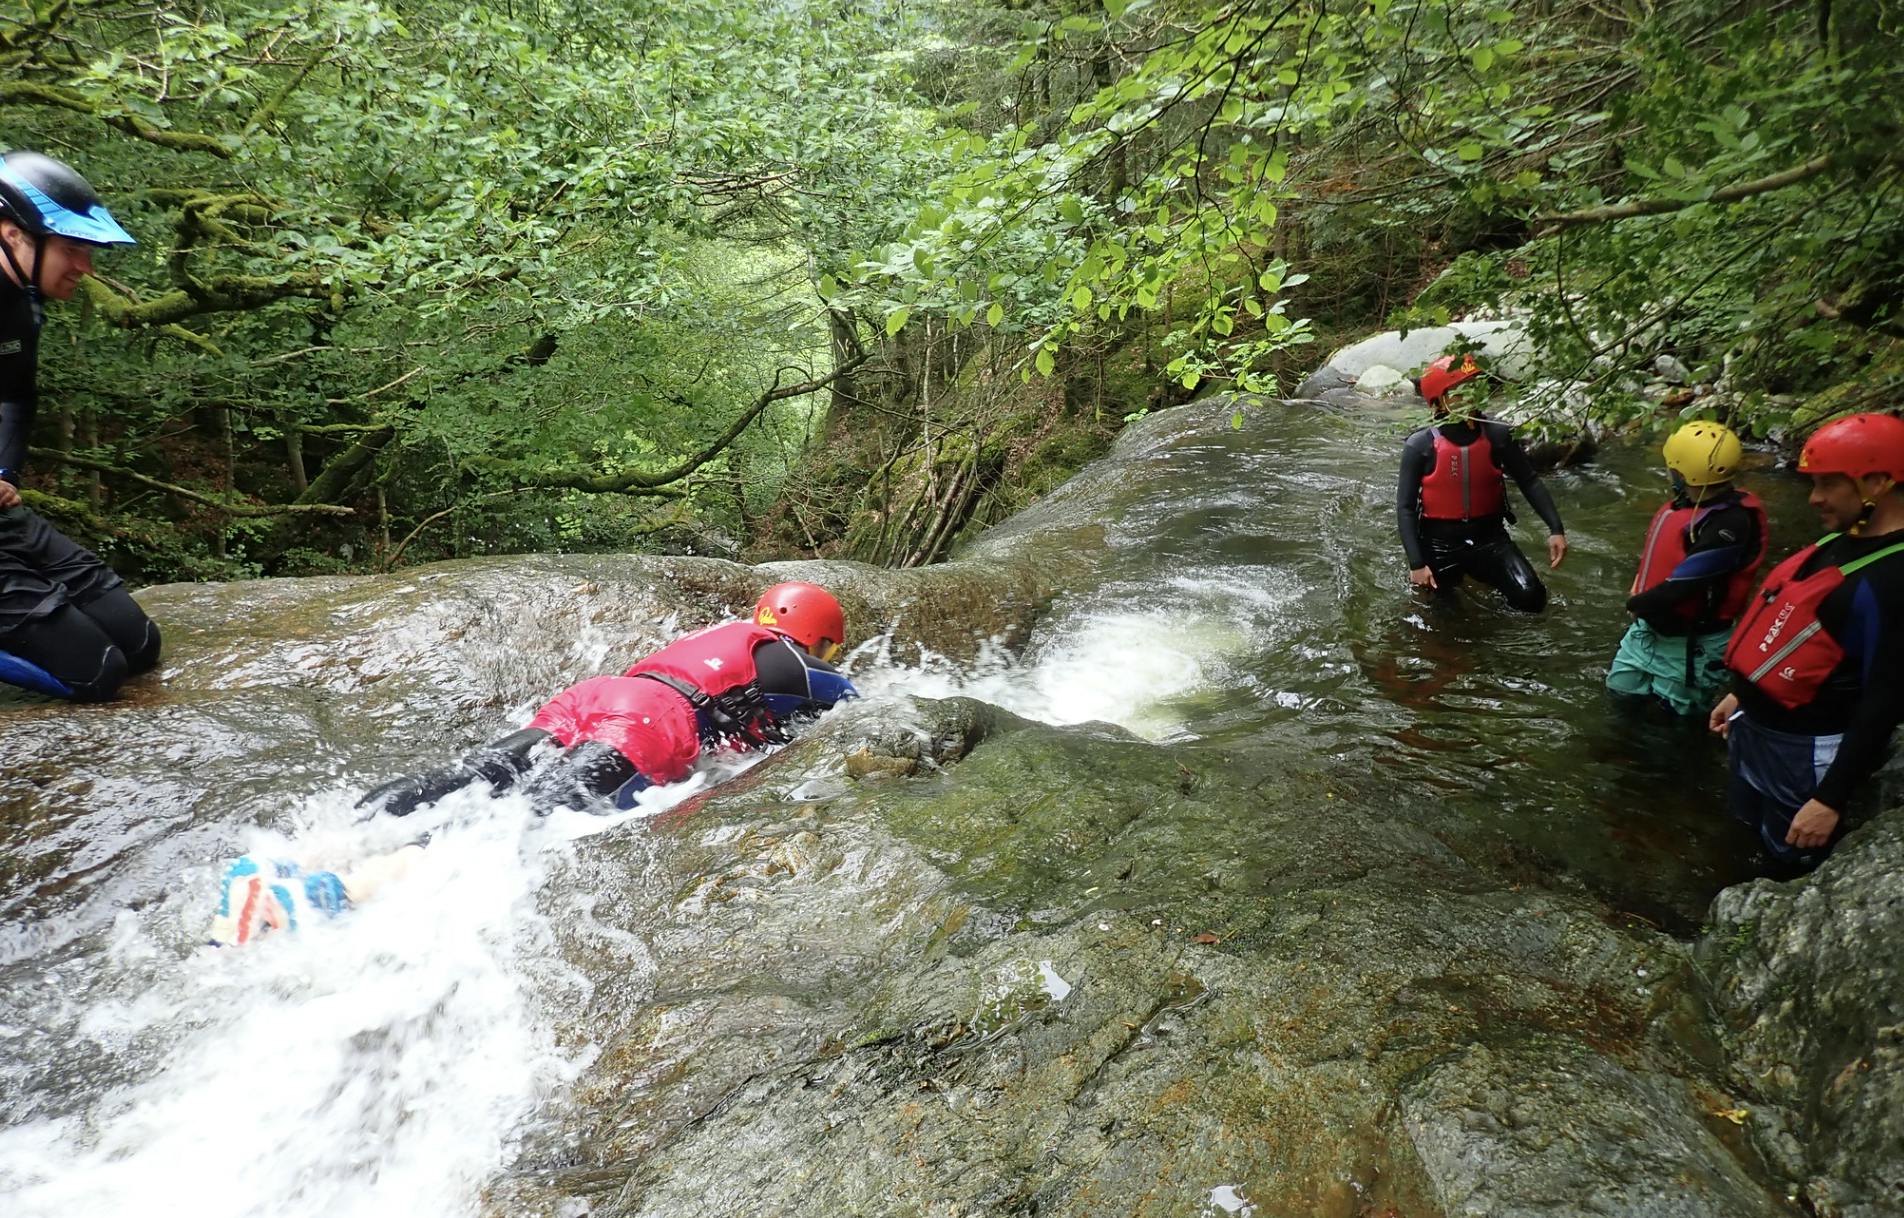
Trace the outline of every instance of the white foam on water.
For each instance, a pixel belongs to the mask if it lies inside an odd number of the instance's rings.
[[[1223,683],[1224,666],[1251,653],[1303,590],[1266,572],[1239,567],[1230,571],[1181,573],[1145,595],[1146,608],[1130,607],[1106,594],[1058,607],[1021,660],[993,643],[983,647],[977,661],[961,665],[931,654],[916,665],[893,663],[878,641],[848,659],[855,684],[868,696],[973,697],[1054,726],[1106,721],[1153,741],[1180,739],[1187,734],[1184,698]]]
[[[535,1109],[573,1079],[593,1051],[559,1049],[535,976],[548,976],[549,929],[535,897],[574,841],[665,810],[757,760],[726,755],[685,782],[643,792],[636,808],[610,817],[563,811],[538,822],[524,799],[461,792],[408,819],[382,817],[360,826],[342,792],[313,798],[295,810],[289,837],[251,829],[234,851],[342,869],[431,829],[433,837],[405,874],[333,920],[314,919],[236,950],[184,945],[204,937],[223,865],[181,878],[182,897],[121,915],[104,944],[65,966],[122,971],[128,983],[80,1013],[70,1012],[55,984],[23,1000],[23,1018],[62,1023],[115,1060],[139,1060],[131,1047],[161,1045],[150,1069],[83,1099],[78,1112],[17,1123],[0,1133],[0,1191],[8,1218],[184,1212],[202,1218],[325,1214],[329,1218],[471,1214]]]

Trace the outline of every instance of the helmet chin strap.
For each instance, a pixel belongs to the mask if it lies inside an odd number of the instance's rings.
[[[28,298],[36,330],[42,325],[44,320],[44,307],[43,294],[38,280],[46,241],[44,234],[35,234],[34,239],[34,253],[32,270],[30,274],[21,266],[9,241],[0,238],[0,251],[4,252],[7,261]]]

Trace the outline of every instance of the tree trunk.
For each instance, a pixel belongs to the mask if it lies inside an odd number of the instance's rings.
[[[285,429],[284,435],[287,464],[295,493],[301,497],[309,488],[309,481],[304,456],[304,434],[294,426],[290,426]]]

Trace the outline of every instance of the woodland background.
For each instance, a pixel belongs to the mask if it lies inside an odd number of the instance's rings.
[[[1377,328],[1507,312],[1526,318],[1554,396],[1542,410],[1649,428],[1701,411],[1775,438],[1845,410],[1894,408],[1904,387],[1903,12],[1887,0],[1721,3],[1715,0],[1341,1],[802,0],[399,0],[30,0],[0,12],[0,143],[45,150],[79,166],[142,244],[98,259],[99,275],[47,324],[29,503],[141,581],[372,570],[443,557],[526,550],[691,550],[741,558],[823,553],[904,566],[942,559],[962,534],[1021,507],[1098,453],[1129,418],[1218,390],[1286,394],[1337,342]],[[1639,387],[1662,350],[1708,391],[1662,403]]]

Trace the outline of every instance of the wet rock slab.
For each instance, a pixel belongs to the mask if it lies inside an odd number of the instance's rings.
[[[1765,1215],[1792,1212],[1726,1113],[1743,1104],[1716,1065],[1684,950],[1669,938],[1620,926],[1585,898],[1519,889],[1449,848],[1438,808],[1410,806],[1325,773],[1220,773],[1215,759],[1139,742],[1112,728],[1053,729],[959,700],[921,704],[913,721],[834,715],[819,734],[664,822],[600,840],[566,889],[616,892],[615,903],[564,934],[567,959],[594,976],[637,976],[624,1011],[591,1011],[569,1034],[601,1049],[552,1135],[495,1191],[495,1212],[617,1215],[781,1213],[1146,1215],[1204,1213],[1236,1201],[1266,1215],[1462,1214]],[[848,776],[852,756],[909,759],[913,772]],[[1328,818],[1311,814],[1318,794],[1335,794]]]

